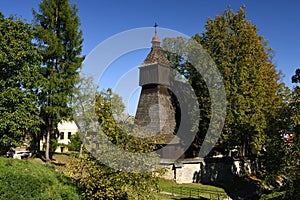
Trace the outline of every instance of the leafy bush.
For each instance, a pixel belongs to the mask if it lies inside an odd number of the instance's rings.
[[[81,144],[81,140],[79,134],[77,133],[73,135],[71,135],[70,142],[68,145],[68,150],[71,151],[80,151]]]
[[[154,199],[152,189],[157,188],[158,178],[150,173],[132,173],[119,171],[111,168],[102,164],[90,155],[85,154],[84,158],[75,158],[70,162],[68,163],[67,170],[69,175],[76,183],[78,187],[82,192],[82,197],[86,199],[95,200],[113,200],[120,199],[118,200],[127,199]]]

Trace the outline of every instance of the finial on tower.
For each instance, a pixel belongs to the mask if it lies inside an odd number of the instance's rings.
[[[157,34],[157,30],[158,24],[155,22],[154,26],[155,30],[155,34]]]
[[[156,22],[155,22],[154,26],[155,30],[155,34],[152,39],[152,48],[159,48],[160,46],[160,40],[157,34],[157,28],[158,26]]]

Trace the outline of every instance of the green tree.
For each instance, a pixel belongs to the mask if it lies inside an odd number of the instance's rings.
[[[87,199],[149,199],[153,198],[151,194],[152,189],[157,187],[157,177],[151,172],[137,172],[135,173],[118,170],[118,165],[133,165],[137,168],[144,164],[144,160],[140,160],[128,157],[123,153],[117,152],[106,149],[106,144],[101,144],[101,137],[99,133],[92,138],[87,135],[88,141],[85,141],[85,147],[95,153],[91,154],[85,151],[82,157],[72,160],[68,165],[68,173],[75,182],[82,192],[83,197]],[[126,126],[121,125],[116,121],[121,118],[112,116],[114,115],[121,115],[124,108],[121,98],[109,89],[107,91],[103,91],[96,94],[95,109],[96,113],[101,129],[110,141],[120,148],[132,152],[150,152],[155,149],[155,145],[152,143],[148,143],[138,138],[132,137],[133,130],[127,129]],[[98,156],[105,157],[105,159],[112,163],[117,161],[113,167],[110,167],[102,163],[94,157],[98,151],[99,152]],[[101,145],[101,149],[96,147],[96,143]],[[155,166],[151,166],[155,171]]]
[[[259,154],[265,144],[268,137],[277,132],[279,128],[274,126],[274,122],[278,121],[278,112],[282,103],[282,95],[284,91],[284,86],[280,81],[280,74],[276,71],[276,67],[272,62],[272,49],[267,46],[267,42],[263,37],[258,35],[256,26],[251,23],[246,17],[245,7],[241,7],[236,14],[230,9],[225,10],[221,16],[216,16],[214,19],[210,18],[205,26],[205,31],[202,35],[197,34],[194,38],[207,50],[222,74],[226,90],[227,106],[227,116],[220,142],[224,147],[232,147],[239,146],[241,156],[246,156],[252,153]]]
[[[39,5],[39,13],[33,10],[35,20],[36,38],[38,46],[41,50],[43,57],[43,62],[40,71],[44,78],[43,87],[40,91],[39,96],[40,105],[41,109],[40,114],[44,122],[43,128],[46,135],[46,160],[49,161],[50,140],[54,136],[57,125],[62,119],[71,117],[71,107],[69,106],[73,93],[75,85],[77,81],[79,70],[80,69],[84,58],[81,54],[82,48],[82,31],[79,29],[80,21],[77,15],[77,10],[76,5],[70,5],[68,0],[43,0]]]
[[[290,94],[284,102],[280,111],[280,115],[283,116],[280,120],[284,120],[280,124],[283,130],[267,140],[266,151],[262,157],[263,164],[264,166],[262,175],[263,175],[265,183],[275,189],[272,190],[283,192],[282,199],[291,199],[300,195],[300,189],[299,185],[300,181],[300,135],[299,128],[300,104],[299,97],[300,89],[297,85],[290,93]],[[293,135],[290,142],[284,141],[282,133],[288,133]],[[297,84],[297,70],[295,75],[292,78],[292,82]],[[279,179],[282,184],[279,184]]]
[[[97,118],[95,114],[94,108],[95,100],[95,95],[98,88],[96,84],[94,82],[92,77],[86,77],[86,76],[82,74],[79,78],[78,82],[76,85],[73,97],[72,102],[73,113],[74,119],[79,126],[80,127],[79,132],[79,136],[82,142],[80,147],[79,156],[80,158],[82,155],[83,149],[85,141],[86,135],[87,137],[88,132],[92,132],[96,130],[97,128]]]
[[[38,112],[38,103],[36,95],[36,92],[39,88],[39,84],[40,76],[38,70],[41,60],[40,51],[32,43],[34,36],[31,26],[18,19],[14,19],[13,17],[5,18],[1,12],[0,14],[0,119],[0,151],[5,151],[8,147],[22,145],[25,134],[32,133],[37,133],[39,130],[39,125],[41,121]]]
[[[294,131],[300,134],[300,86],[295,86],[293,89],[291,97],[290,105],[292,114],[292,118],[291,116],[293,123]],[[300,83],[300,69],[298,69],[295,71],[295,75],[292,76],[292,83]]]
[[[194,66],[190,62],[191,59],[205,70],[202,71],[205,71],[206,66],[204,66],[207,59],[204,57],[208,55],[205,53],[199,52],[200,49],[190,49],[194,47],[189,47],[190,40],[179,37],[177,38],[164,38],[162,47],[165,51],[166,56],[176,71],[176,78],[181,82],[188,82],[192,87],[195,93],[198,102],[199,110],[199,124],[195,125],[198,129],[197,134],[192,144],[189,148],[185,153],[185,157],[193,157],[198,156],[200,148],[203,143],[205,137],[209,126],[211,114],[211,104],[209,91],[204,79]],[[191,96],[191,94],[185,93],[184,96]],[[186,102],[186,104],[190,104],[190,102]],[[195,55],[198,57],[195,59]],[[182,92],[186,92],[183,89]],[[188,114],[191,115],[191,113]]]
[[[292,76],[292,83],[300,83],[300,69],[296,69],[295,73],[296,74]]]
[[[300,87],[298,86],[296,86],[293,90],[291,94],[290,102],[289,103],[291,119],[291,125],[293,129],[293,131],[298,132],[296,133],[300,134]]]
[[[80,151],[81,147],[81,141],[78,133],[71,135],[70,142],[68,145],[68,150],[71,151]]]
[[[299,134],[295,134],[290,142],[285,141],[279,133],[269,140],[266,149],[265,155],[262,160],[264,164],[263,173],[264,180],[265,184],[269,186],[274,191],[279,191],[283,192],[282,199],[292,199],[295,197],[299,197],[300,193],[300,167],[300,139]]]

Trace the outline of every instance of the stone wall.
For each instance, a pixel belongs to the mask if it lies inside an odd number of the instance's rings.
[[[255,161],[251,160],[235,160],[231,158],[227,157],[228,158],[217,158],[195,159],[185,159],[175,162],[174,164],[164,165],[162,166],[166,169],[166,173],[162,177],[170,180],[174,180],[178,183],[186,183],[199,182],[207,184],[221,183],[230,182],[234,181],[235,177],[243,177],[250,174],[255,174],[257,169]]]
[[[199,172],[200,168],[200,163],[185,163],[187,164],[183,164],[183,166],[179,168],[176,168],[175,179],[176,182],[179,183],[191,183],[196,182],[197,176]]]
[[[198,177],[198,182],[205,183],[231,182],[233,181],[235,177],[242,177],[246,176],[250,174],[255,174],[257,170],[256,167],[256,163],[255,161],[239,159],[240,160],[233,160],[235,159],[228,157],[224,157],[226,158],[209,158],[205,159]]]
[[[192,183],[197,181],[197,176],[199,173],[201,169],[201,162],[204,160],[200,159],[196,158],[197,159],[184,159],[175,161],[173,164],[167,164],[163,165],[166,171],[162,178],[173,180],[177,183]]]

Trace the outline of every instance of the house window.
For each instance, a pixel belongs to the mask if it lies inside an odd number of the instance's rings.
[[[71,132],[68,132],[68,139],[72,138],[71,137]]]
[[[60,139],[63,140],[64,138],[64,132],[60,132]]]

